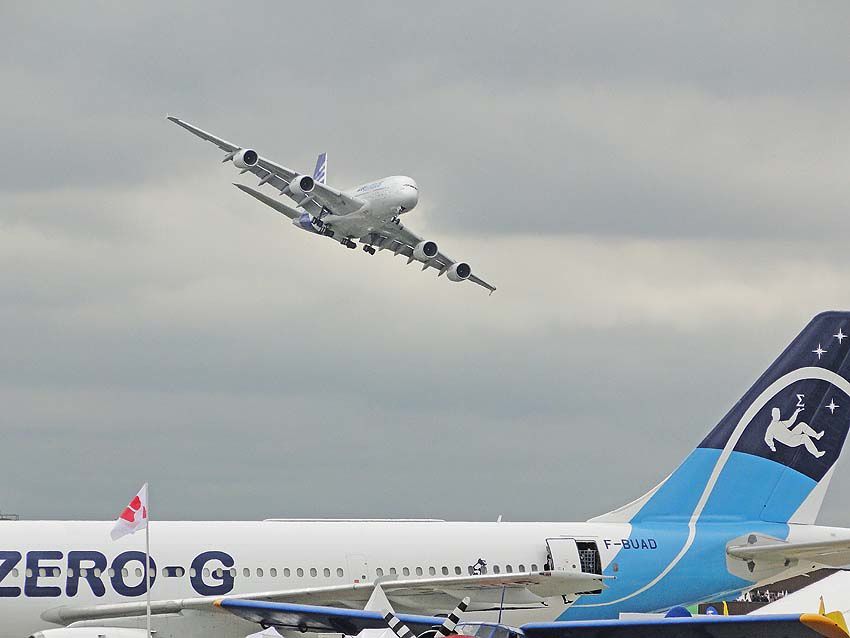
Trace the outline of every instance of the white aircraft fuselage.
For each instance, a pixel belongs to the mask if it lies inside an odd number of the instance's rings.
[[[330,214],[322,217],[322,221],[333,226],[338,234],[349,237],[360,238],[379,231],[387,223],[410,211],[417,205],[419,195],[417,183],[411,178],[406,176],[392,176],[366,183],[345,192],[367,203],[357,212],[342,216]]]
[[[551,621],[571,613],[583,617],[615,617],[620,611],[648,611],[694,601],[751,585],[723,569],[679,569],[680,586],[655,585],[649,599],[641,588],[662,571],[688,531],[686,524],[638,526],[620,523],[492,523],[425,521],[274,520],[259,522],[151,522],[150,539],[156,577],[151,592],[153,600],[211,597],[253,592],[292,590],[369,582],[382,577],[405,579],[466,575],[486,562],[487,574],[544,570],[550,560],[547,540],[566,538],[593,542],[598,549],[601,569],[617,573],[602,594],[586,594],[573,606],[557,598],[539,599],[525,592],[506,595],[502,622],[515,626],[534,621]],[[54,609],[144,601],[144,532],[113,541],[108,537],[113,522],[18,521],[0,523],[0,637],[22,637],[58,624]],[[699,552],[709,564],[733,537],[750,531],[753,525],[723,526],[711,532],[703,529]],[[495,621],[499,597],[492,600],[477,599],[463,619]],[[222,638],[251,634],[252,625],[221,612],[225,624],[214,633]],[[192,636],[193,626],[182,622],[175,628],[154,617],[159,638]],[[834,529],[805,526],[804,540],[834,536]],[[433,599],[435,610],[457,602],[452,596]],[[138,627],[143,620],[137,617],[124,624]],[[89,622],[96,626],[116,622]]]

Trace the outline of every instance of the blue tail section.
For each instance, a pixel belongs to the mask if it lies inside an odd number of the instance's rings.
[[[593,520],[638,523],[653,521],[761,521],[773,523],[814,523],[835,464],[842,450],[850,420],[850,312],[827,312],[816,316],[679,467],[660,485],[636,502]]]
[[[327,153],[324,152],[318,155],[316,164],[313,175],[313,179],[318,183],[325,184],[327,177]]]
[[[811,524],[815,521],[850,425],[850,312],[826,312],[815,317],[674,472],[647,495],[617,510],[592,520],[596,522],[622,523],[609,528],[630,538],[602,538],[604,548],[613,552],[603,574],[616,577],[600,595],[580,599],[558,619],[616,618],[620,612],[662,610],[687,601],[728,599],[762,579],[778,577],[786,568],[800,574],[804,566],[736,563],[726,554],[728,543],[746,543],[755,535],[780,542],[789,538],[790,523]]]

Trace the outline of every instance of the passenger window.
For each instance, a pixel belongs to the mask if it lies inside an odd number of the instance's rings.
[[[404,576],[408,576],[410,575],[410,571],[408,567],[404,567],[402,571]]]
[[[462,574],[462,570],[460,566],[455,566],[455,573],[456,575],[460,575]]]
[[[328,567],[324,568],[323,573],[326,578],[331,576],[331,571]]]
[[[436,575],[436,571],[435,567],[431,566],[430,568],[429,566],[429,575],[433,576]]]
[[[208,577],[210,576],[210,572],[209,568],[204,568],[202,572],[202,574],[204,577]]]
[[[71,567],[68,570],[68,577],[73,579],[74,575],[74,571]],[[12,576],[17,578],[18,574],[16,568],[15,570],[12,570]]]
[[[243,568],[243,576],[245,577],[249,577],[250,575],[250,569],[248,568]]]
[[[304,576],[304,572],[303,568],[298,568],[296,572],[297,576],[302,577]]]
[[[102,574],[101,570],[99,568],[95,568],[94,571],[94,573],[95,577],[100,578]],[[57,568],[57,572],[55,575],[59,576],[58,572],[58,570]]]
[[[449,574],[449,570],[447,566],[443,566],[442,569],[442,573],[443,575],[447,575]]]
[[[421,567],[416,567],[416,569],[415,571],[417,576],[421,576],[423,575],[423,571]]]
[[[500,573],[500,569],[499,565],[494,565],[493,568],[493,572],[494,574],[498,574]]]
[[[122,568],[122,576],[125,577],[129,576],[129,570],[126,568]]]
[[[376,569],[376,576],[378,577],[382,577],[384,574],[383,569],[379,567],[377,568]]]
[[[31,568],[27,568],[25,573],[27,578],[31,578],[33,574],[32,570]]]
[[[315,577],[317,576],[317,572],[316,568],[310,568],[310,573],[311,577]]]
[[[523,572],[525,572],[525,567],[523,564],[519,564],[518,567],[518,571],[522,573]]]
[[[46,575],[46,571],[44,568],[40,568],[42,569],[39,569],[39,576],[41,577],[45,577]]]
[[[292,575],[291,574],[290,568],[286,567],[288,568],[284,568],[284,576],[288,578]]]
[[[258,577],[262,577],[264,576],[264,572],[262,568],[257,568],[256,571],[256,573]]]
[[[511,565],[509,564],[507,565],[506,566],[506,572],[509,573],[513,573],[513,569]]]
[[[230,571],[230,575],[233,577],[237,576],[236,575],[236,568],[231,568]]]
[[[344,575],[344,570],[341,568],[337,568],[336,572],[338,577],[343,577]]]
[[[538,567],[537,564],[532,564],[531,566],[531,570],[532,572],[536,572],[538,571]]]
[[[391,567],[389,571],[390,575],[397,575],[397,572],[395,567]]]
[[[140,568],[136,568],[135,571],[135,575],[138,577],[142,577],[142,569]],[[85,576],[85,569],[81,569],[81,575]]]
[[[269,573],[270,573],[270,577],[277,577],[277,569],[275,568],[270,568]]]
[[[215,577],[220,578],[223,576],[223,570],[220,568],[219,568],[215,570],[214,571],[213,573]]]
[[[195,568],[190,568],[190,576],[191,578],[195,578],[197,573]],[[110,571],[112,571],[111,569]]]
[[[12,570],[12,576],[15,577],[15,578],[19,576],[19,570],[16,568]],[[70,575],[72,575],[73,570],[69,570]]]

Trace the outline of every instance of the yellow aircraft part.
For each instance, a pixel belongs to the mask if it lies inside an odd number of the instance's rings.
[[[802,614],[800,620],[804,625],[826,638],[848,638],[849,634],[842,615],[839,622],[831,616],[834,614],[840,614],[840,612],[833,612],[829,615],[813,614]]]

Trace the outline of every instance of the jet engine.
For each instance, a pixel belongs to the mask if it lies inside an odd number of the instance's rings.
[[[252,149],[242,149],[234,155],[232,159],[235,166],[243,170],[251,168],[257,164],[258,160],[258,153]]]
[[[436,243],[432,241],[422,241],[416,245],[413,252],[414,259],[425,262],[436,256],[438,252],[438,247]]]
[[[460,282],[468,279],[471,274],[471,268],[466,262],[458,262],[449,267],[447,272],[447,276],[450,281],[456,282]]]
[[[291,192],[295,199],[300,199],[312,192],[315,186],[315,183],[313,178],[307,175],[298,175],[292,179],[289,185],[290,192]]]

